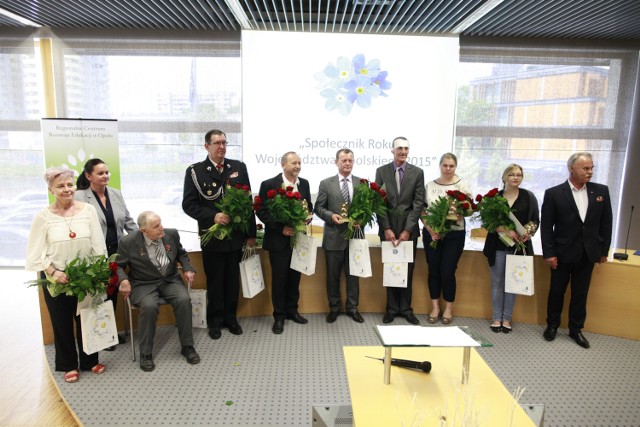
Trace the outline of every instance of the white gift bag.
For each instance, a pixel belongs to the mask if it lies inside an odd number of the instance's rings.
[[[408,283],[407,281],[408,273],[408,263],[402,262],[392,262],[388,263],[383,263],[383,286],[390,287],[399,287],[406,288]]]
[[[306,234],[301,233],[297,233],[293,250],[290,268],[300,272],[301,273],[309,276],[315,274],[317,251],[317,246],[314,238]]]
[[[90,354],[118,344],[118,339],[117,328],[112,301],[108,300],[98,305],[96,308],[84,308],[80,310],[83,347],[85,353]]]
[[[511,254],[507,254],[506,257],[505,280],[505,292],[516,294],[531,296],[534,294],[534,279],[533,256]]]
[[[206,329],[208,327],[207,322],[206,314],[207,310],[207,290],[203,289],[189,289],[189,296],[191,301],[192,307],[192,327],[197,328],[202,328]]]
[[[372,275],[369,246],[367,240],[363,239],[351,239],[349,242],[349,272],[351,276],[366,277],[371,277]]]
[[[242,260],[240,263],[241,283],[244,298],[252,298],[259,293],[265,288],[260,258],[258,254],[257,255],[254,248],[245,248]]]

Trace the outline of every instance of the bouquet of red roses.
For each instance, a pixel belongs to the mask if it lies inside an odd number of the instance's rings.
[[[105,293],[112,295],[116,288],[119,282],[119,278],[117,274],[118,265],[115,261],[117,254],[113,254],[108,258],[104,255],[79,258],[75,258],[69,262],[64,271],[69,280],[66,284],[57,283],[53,278],[48,275],[46,279],[42,279],[26,282],[31,286],[46,285],[50,293],[53,297],[63,294],[70,296],[76,296],[80,303],[88,296],[92,297],[101,295]],[[98,304],[102,303],[102,298],[93,298],[91,306],[95,308]]]
[[[360,184],[355,187],[353,193],[353,197],[348,207],[346,221],[348,224],[347,229],[343,235],[344,239],[350,239],[355,233],[356,226],[363,227],[370,226],[380,217],[386,215],[388,210],[386,202],[386,193],[376,182],[370,182],[366,179],[360,179]]]
[[[249,188],[247,185],[236,184],[234,187],[227,185],[223,199],[215,205],[220,211],[228,215],[231,219],[229,223],[225,225],[219,224],[214,224],[200,237],[202,245],[206,245],[213,237],[222,240],[229,238],[234,231],[240,231],[246,234],[249,232],[249,222],[253,209],[253,205]]]
[[[312,216],[308,209],[307,201],[303,199],[300,193],[296,191],[290,186],[284,187],[284,183],[278,190],[272,189],[267,192],[267,199],[264,204],[270,217],[273,222],[281,223],[294,229],[296,233],[306,231],[306,225],[308,221]],[[255,210],[261,209],[263,202],[258,195],[255,199]],[[295,233],[291,238],[291,245],[295,244]]]
[[[507,199],[500,195],[498,189],[494,188],[483,196],[479,194],[475,197],[479,207],[479,214],[481,221],[481,226],[489,232],[496,232],[497,228],[501,227],[507,230],[515,230],[516,226],[514,222],[515,218],[511,215],[513,211],[509,206]],[[498,232],[500,238],[504,244],[510,247],[517,243],[521,249],[524,249],[524,244],[520,242],[515,242],[506,232]],[[523,227],[526,234],[534,235],[537,227],[535,223],[529,222]]]
[[[449,190],[444,197],[440,197],[426,209],[425,215],[420,218],[436,233],[442,236],[446,235],[451,230],[451,226],[457,223],[459,214],[466,217],[470,216],[477,210],[477,206],[473,200],[466,194],[458,190]],[[431,248],[436,248],[438,241],[434,239],[430,244]]]

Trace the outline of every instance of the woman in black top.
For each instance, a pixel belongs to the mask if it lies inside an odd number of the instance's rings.
[[[505,272],[506,254],[512,254],[517,246],[507,247],[499,237],[499,232],[505,233],[513,240],[524,243],[528,255],[533,255],[533,247],[530,234],[519,235],[515,230],[507,230],[499,226],[496,231],[488,234],[483,251],[488,260],[491,276],[491,291],[493,310],[493,321],[490,327],[495,332],[509,333],[512,329],[511,321],[516,295],[505,292]],[[504,188],[498,193],[506,198],[516,217],[522,225],[532,222],[537,226],[539,225],[539,213],[537,200],[533,193],[519,187],[523,179],[523,168],[516,164],[510,164],[503,173],[502,178]]]

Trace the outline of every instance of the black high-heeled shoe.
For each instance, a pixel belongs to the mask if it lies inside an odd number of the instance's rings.
[[[503,329],[502,325],[491,325],[490,328],[494,333],[498,333],[502,332]]]

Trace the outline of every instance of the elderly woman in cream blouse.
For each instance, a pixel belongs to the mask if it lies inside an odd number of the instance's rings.
[[[29,235],[26,258],[26,270],[43,272],[58,283],[68,283],[69,279],[64,271],[68,263],[76,257],[106,255],[106,247],[95,208],[88,204],[74,200],[75,187],[73,171],[61,168],[48,168],[45,174],[49,192],[55,197],[54,203],[36,214]],[[89,355],[83,351],[80,317],[76,315],[77,297],[61,294],[53,298],[46,287],[42,290],[50,316],[55,339],[55,370],[65,372],[64,380],[69,383],[78,382],[79,370],[100,374],[106,370],[105,366],[99,363],[97,352]]]

